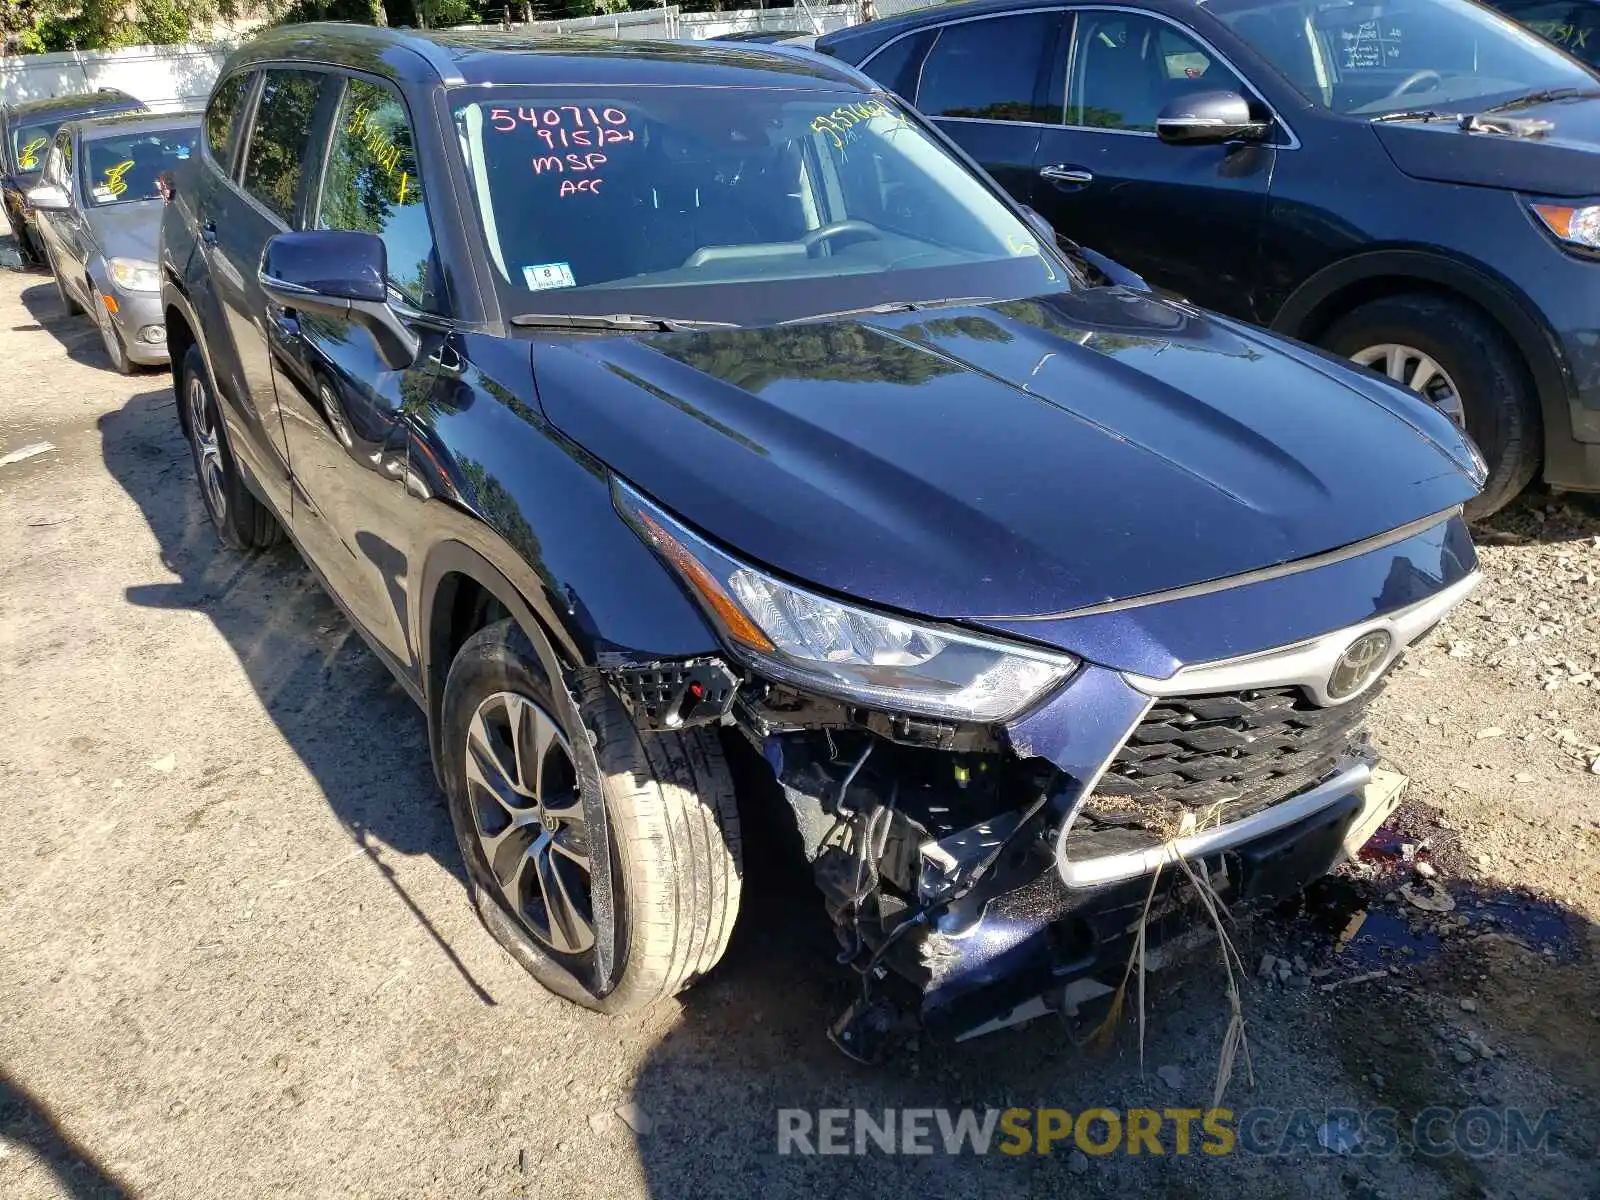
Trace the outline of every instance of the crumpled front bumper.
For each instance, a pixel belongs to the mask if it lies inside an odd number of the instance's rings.
[[[1304,781],[1290,772],[1269,801],[1245,805],[1231,818],[1226,805],[1166,838],[1101,853],[1095,834],[1074,843],[1075,827],[1114,762],[1137,778],[1140,761],[1124,762],[1119,752],[1138,743],[1154,705],[1182,703],[1181,698],[1250,698],[1294,693],[1310,715],[1338,710],[1325,693],[1329,671],[1343,650],[1376,630],[1392,638],[1391,654],[1378,668],[1379,676],[1472,592],[1481,580],[1464,526],[1453,516],[1436,531],[1383,551],[1384,560],[1325,570],[1297,585],[1317,587],[1334,620],[1312,613],[1300,639],[1182,667],[1162,678],[1096,665],[1086,666],[1050,703],[1007,728],[1011,748],[1021,758],[1045,758],[1061,772],[1062,786],[1018,825],[1002,817],[921,848],[925,920],[885,946],[882,957],[908,1006],[934,1029],[961,1037],[1091,997],[1114,987],[1127,967],[1133,938],[1143,923],[1146,954],[1211,933],[1186,872],[1201,873],[1229,907],[1294,893],[1331,869],[1372,833],[1396,801],[1398,790],[1372,784],[1374,757],[1360,736]],[[1388,607],[1368,588],[1373,577],[1409,580],[1404,604]],[[1247,744],[1255,733],[1246,722],[1222,732]],[[1174,721],[1171,710],[1150,720]]]
[[[1150,874],[1085,888],[1068,888],[1057,869],[1054,854],[1035,842],[1034,851],[1015,862],[1015,876],[1033,875],[1015,889],[954,905],[936,924],[900,940],[885,957],[898,979],[916,987],[919,1017],[928,1029],[961,1038],[1011,1024],[1015,1014],[1065,1009],[1113,989],[1125,973],[1137,930],[1144,924],[1147,964],[1172,945],[1212,932],[1193,899],[1183,900],[1187,876],[1173,857],[1156,873],[1153,894]],[[1390,793],[1372,786],[1369,764],[1356,761],[1307,794],[1288,820],[1226,833],[1210,851],[1183,854],[1189,868],[1203,877],[1230,908],[1292,895],[1342,862],[1354,831],[1368,835],[1389,809]]]

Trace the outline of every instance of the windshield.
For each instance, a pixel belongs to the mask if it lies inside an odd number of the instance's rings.
[[[197,131],[193,126],[160,130],[147,130],[86,141],[84,148],[84,178],[90,205],[95,207],[160,198],[158,183],[159,176],[190,157]]]
[[[17,170],[23,172],[37,172],[42,169],[49,145],[61,122],[52,122],[17,126],[12,133],[12,148],[15,158]]]
[[[1591,71],[1514,22],[1466,0],[1379,0],[1375,3],[1320,0],[1223,0],[1209,8],[1271,63],[1311,102],[1342,115],[1375,116],[1412,110],[1471,111],[1530,92],[1556,88],[1594,89],[1600,82]]]
[[[1042,253],[1035,232],[889,100],[848,92],[658,87],[630,89],[540,89],[508,97],[502,89],[453,110],[491,261],[502,285],[507,314],[634,314],[737,322],[791,318],[872,304],[974,297],[1013,298],[1063,289],[1069,285],[1060,259]]]

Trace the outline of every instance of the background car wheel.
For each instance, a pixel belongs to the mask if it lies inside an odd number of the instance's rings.
[[[74,299],[62,280],[60,273],[56,271],[53,261],[46,264],[51,271],[60,303],[68,316],[75,316],[84,312],[83,306]]]
[[[125,375],[133,373],[133,365],[111,316],[105,305],[103,296],[97,287],[91,286],[92,315],[99,329],[105,347],[114,369]],[[57,287],[61,287],[58,278]]]
[[[450,668],[442,703],[440,745],[451,816],[477,908],[488,929],[541,984],[569,1000],[607,1013],[636,1010],[679,991],[712,968],[726,949],[738,907],[742,872],[739,822],[729,773],[714,733],[703,729],[641,735],[604,682],[591,677],[578,697],[581,725],[564,720],[537,651],[514,621],[505,620],[481,630],[466,642]],[[588,826],[580,779],[597,776],[610,846],[611,895],[596,896],[593,855],[600,840]],[[599,976],[597,939],[605,936],[595,914],[608,907],[615,914],[609,980]]]
[[[1537,473],[1542,453],[1541,419],[1532,384],[1505,336],[1494,323],[1469,306],[1440,296],[1412,294],[1384,298],[1361,306],[1332,324],[1322,341],[1326,349],[1361,363],[1417,391],[1471,434],[1488,462],[1489,475],[1481,496],[1466,506],[1467,515],[1475,520],[1491,514],[1513,499]]]
[[[187,434],[203,501],[220,539],[233,549],[248,550],[271,546],[281,538],[281,529],[270,511],[252,494],[241,479],[226,441],[226,437],[199,348],[190,346],[175,378]]]

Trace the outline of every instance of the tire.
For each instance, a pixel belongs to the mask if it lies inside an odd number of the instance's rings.
[[[564,719],[539,655],[519,626],[507,619],[479,631],[466,642],[450,667],[442,700],[440,750],[451,819],[466,866],[473,903],[490,932],[544,987],[573,1002],[608,1014],[635,1011],[678,992],[712,969],[725,951],[738,910],[742,871],[740,827],[731,780],[717,737],[706,729],[641,734],[604,682],[591,674],[577,697],[580,725]],[[597,778],[609,839],[615,933],[608,979],[599,977],[596,903],[572,903],[579,920],[557,919],[563,890],[577,897],[573,883],[594,877],[572,863],[590,847],[581,777]],[[522,744],[550,747],[537,770],[526,752],[519,759],[503,731],[516,705],[527,730],[547,719],[555,734],[523,737]],[[508,789],[481,755],[486,744],[517,771],[526,787]],[[498,777],[511,806],[492,797],[485,784]],[[484,835],[505,836],[492,853],[501,870],[497,875]],[[504,832],[516,811],[527,823],[520,834]],[[588,945],[584,946],[582,916],[589,916]],[[469,745],[478,757],[468,767]]]
[[[84,310],[81,304],[73,298],[70,292],[65,285],[53,261],[47,261],[47,267],[51,270],[58,297],[67,316],[72,317],[82,314]]]
[[[1537,396],[1513,347],[1497,325],[1472,306],[1444,297],[1422,294],[1404,294],[1373,301],[1350,312],[1330,326],[1321,342],[1325,349],[1348,358],[1368,348],[1390,345],[1413,347],[1435,360],[1456,386],[1467,429],[1485,457],[1490,471],[1481,494],[1465,506],[1469,519],[1483,519],[1508,503],[1535,477],[1542,459],[1542,424]]]
[[[91,284],[90,292],[93,318],[101,335],[107,353],[113,367],[119,373],[125,375],[133,374],[133,365],[114,322],[105,306],[103,297],[97,287]],[[58,277],[57,286],[61,286]]]
[[[269,547],[280,540],[282,531],[271,511],[252,494],[240,476],[230,450],[202,354],[197,346],[189,347],[174,378],[183,426],[189,444],[203,503],[221,541],[232,549],[247,551]]]

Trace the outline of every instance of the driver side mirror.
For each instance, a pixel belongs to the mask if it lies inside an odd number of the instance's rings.
[[[54,184],[39,184],[24,194],[27,206],[37,211],[64,211],[70,207],[70,198],[64,189]]]
[[[1261,141],[1269,134],[1270,122],[1258,119],[1252,114],[1250,104],[1244,96],[1232,91],[1210,91],[1184,96],[1167,104],[1156,117],[1156,131],[1161,141],[1176,145],[1216,144],[1232,141]]]
[[[258,277],[261,288],[273,301],[287,309],[345,319],[366,329],[375,341],[381,358],[390,370],[403,370],[416,363],[420,340],[400,319],[388,302],[386,246],[377,235],[364,232],[313,230],[280,233],[268,241]]]

